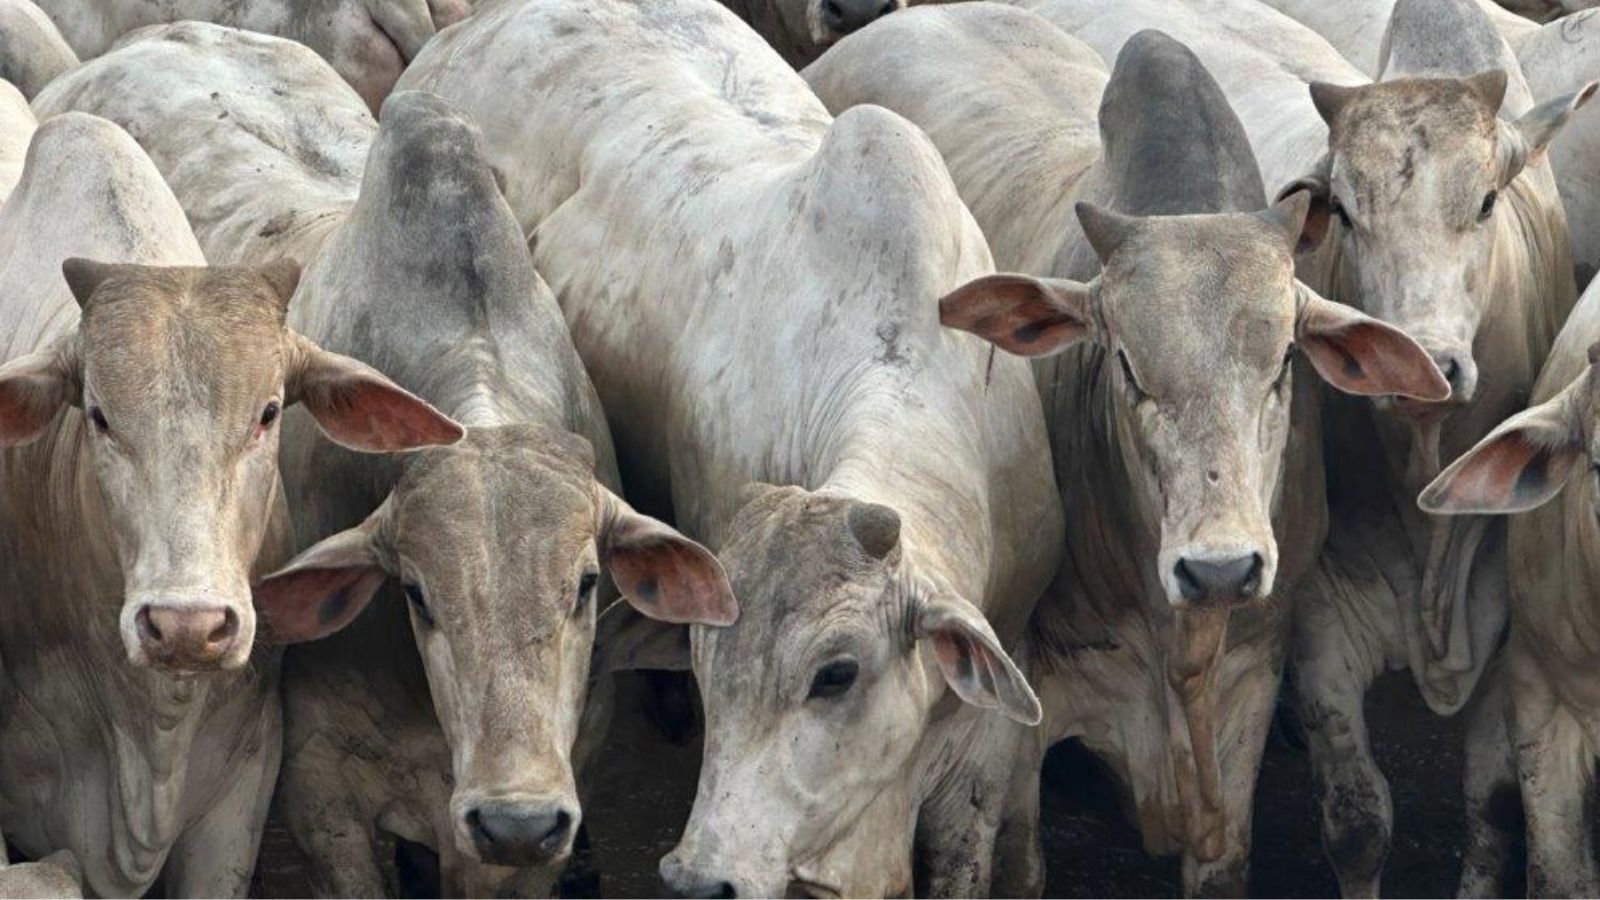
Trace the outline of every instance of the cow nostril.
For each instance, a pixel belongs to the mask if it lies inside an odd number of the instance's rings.
[[[718,898],[737,898],[737,892],[734,886],[729,882],[722,882],[714,896]]]
[[[564,840],[566,835],[572,824],[572,817],[566,810],[559,810],[555,816],[552,825],[545,835],[545,843],[554,844]]]
[[[1175,568],[1175,574],[1180,588],[1180,592],[1184,599],[1191,601],[1197,601],[1203,598],[1205,592],[1195,577],[1186,560],[1180,558]]]
[[[484,827],[480,812],[476,809],[471,809],[466,813],[465,820],[471,835],[475,843],[492,843],[493,839]]]
[[[897,4],[891,0],[881,7],[877,15],[877,18],[881,18],[888,15],[896,10]]]
[[[1452,388],[1458,387],[1461,374],[1461,367],[1459,361],[1454,358],[1448,358],[1440,368],[1445,378]]]
[[[223,620],[213,628],[207,637],[207,643],[213,645],[231,641],[238,634],[239,622],[237,613],[232,608],[226,608],[224,612]]]
[[[845,16],[844,11],[836,0],[826,0],[823,4],[822,9],[825,21],[832,25],[836,25],[843,22]]]
[[[163,634],[153,621],[150,614],[150,607],[146,605],[140,607],[136,615],[136,626],[141,639],[150,642],[160,642]]]

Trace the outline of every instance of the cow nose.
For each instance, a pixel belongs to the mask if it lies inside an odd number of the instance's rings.
[[[823,0],[821,8],[822,23],[831,34],[843,36],[859,29],[879,18],[895,11],[899,5],[893,0]]]
[[[1176,565],[1176,575],[1183,598],[1191,602],[1225,603],[1250,598],[1260,589],[1264,560],[1258,552],[1240,556],[1202,559],[1198,558],[1181,558]]]
[[[152,662],[165,668],[189,671],[197,671],[217,668],[233,649],[239,634],[239,616],[230,608],[219,606],[168,605],[157,603],[149,603],[140,607],[135,617],[140,641]]]
[[[1457,403],[1470,402],[1475,391],[1477,371],[1472,358],[1452,350],[1430,354],[1451,389],[1450,400]]]
[[[682,863],[675,853],[663,859],[660,865],[661,878],[667,895],[684,898],[735,898],[739,896],[737,889],[732,882],[696,870]]]
[[[466,823],[481,860],[489,864],[508,866],[525,866],[548,862],[566,853],[575,828],[576,816],[573,810],[561,802],[536,803],[488,802],[468,810],[465,815]]]

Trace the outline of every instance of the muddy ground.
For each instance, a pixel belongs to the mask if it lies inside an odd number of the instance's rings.
[[[1383,885],[1388,896],[1437,897],[1454,896],[1463,839],[1461,772],[1463,719],[1442,720],[1430,715],[1405,674],[1384,676],[1367,701],[1377,760],[1390,781],[1396,814],[1395,839]],[[657,897],[656,861],[672,848],[693,799],[693,772],[698,763],[698,735],[690,734],[675,742],[638,718],[622,718],[599,770],[597,795],[587,813],[604,896]],[[1114,792],[1090,755],[1070,747],[1057,747],[1046,762],[1042,802],[1049,897],[1159,897],[1180,895],[1178,863],[1144,856],[1135,830],[1121,814]],[[1268,748],[1257,792],[1252,893],[1258,896],[1299,897],[1336,896],[1338,887],[1321,852],[1316,800],[1307,756],[1281,734],[1275,734]],[[256,894],[268,898],[305,896],[309,886],[303,859],[286,833],[274,825],[264,843]]]

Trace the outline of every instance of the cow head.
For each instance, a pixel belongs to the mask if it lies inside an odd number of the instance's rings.
[[[0,366],[0,446],[24,445],[46,434],[64,408],[78,408],[83,452],[89,455],[126,587],[120,628],[131,662],[180,673],[238,668],[248,657],[256,628],[248,577],[262,543],[277,479],[278,423],[283,406],[302,402],[330,438],[353,449],[377,453],[455,441],[461,427],[356,360],[329,353],[285,328],[285,311],[298,279],[298,267],[287,261],[260,268],[167,268],[104,264],[75,259],[65,262],[63,275],[82,308],[80,328],[53,347]]]
[[[1467,78],[1404,78],[1351,88],[1316,82],[1310,88],[1314,105],[1329,127],[1328,153],[1315,172],[1285,187],[1280,197],[1303,191],[1314,197],[1308,235],[1332,234],[1342,247],[1365,311],[1412,334],[1439,366],[1451,385],[1453,406],[1471,402],[1479,382],[1472,344],[1492,303],[1490,270],[1495,234],[1509,213],[1506,198],[1521,188],[1515,181],[1526,166],[1538,160],[1571,114],[1593,96],[1596,84],[1537,106],[1513,123],[1497,118],[1506,87],[1505,72],[1492,70]]]
[[[389,578],[400,586],[394,602],[406,602],[438,716],[452,754],[454,791],[450,806],[458,846],[468,856],[497,866],[549,863],[569,853],[580,816],[570,757],[583,703],[603,571],[607,571],[628,602],[647,616],[670,623],[728,624],[738,610],[719,563],[708,551],[659,522],[637,513],[595,480],[593,452],[585,440],[569,433],[531,425],[473,428],[460,444],[414,454],[383,505],[358,526],[318,543],[256,586],[256,601],[271,639],[302,642],[331,634],[353,619]]]
[[[856,821],[904,772],[924,730],[931,705],[947,685],[963,700],[1032,725],[1041,717],[1037,699],[979,611],[970,602],[919,576],[901,551],[899,515],[886,507],[827,493],[760,486],[735,520],[722,555],[743,608],[740,623],[728,629],[695,629],[692,666],[705,704],[706,742],[696,800],[683,840],[660,866],[669,889],[688,896],[783,896],[792,883],[820,883],[819,875],[806,869],[848,834]]]
[[[1080,203],[1079,218],[1104,270],[1092,284],[1005,274],[979,278],[941,300],[941,318],[945,325],[972,332],[1013,353],[1035,357],[1056,353],[1080,340],[1093,341],[1102,361],[1101,377],[1108,383],[1111,425],[1146,521],[1160,523],[1157,573],[1174,608],[1218,606],[1266,597],[1273,588],[1278,556],[1270,519],[1288,433],[1294,358],[1302,355],[1325,380],[1345,392],[1443,400],[1449,388],[1425,353],[1401,331],[1320,297],[1294,278],[1292,254],[1300,238],[1309,201],[1299,196],[1261,213],[1134,218]]]
[[[1600,468],[1600,448],[1593,425],[1600,385],[1594,366],[1600,359],[1600,344],[1590,349],[1590,365],[1560,393],[1543,403],[1515,415],[1491,431],[1485,438],[1441,473],[1419,496],[1420,508],[1435,514],[1504,514],[1530,511],[1553,499],[1576,473]]]

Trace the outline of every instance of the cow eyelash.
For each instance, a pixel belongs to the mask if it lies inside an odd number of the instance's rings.
[[[574,611],[581,612],[588,607],[588,602],[594,596],[598,581],[598,572],[585,572],[580,578],[577,590],[577,598]]]
[[[435,621],[426,603],[422,590],[415,584],[408,583],[403,585],[403,592],[418,620],[426,627],[431,629],[435,625]]]
[[[1120,349],[1115,352],[1123,375],[1129,387],[1138,399],[1147,399],[1149,395],[1140,386],[1125,352]]]
[[[821,666],[815,673],[806,699],[829,699],[839,697],[849,691],[856,681],[859,674],[859,665],[854,660],[843,659],[832,661]]]
[[[1330,200],[1330,208],[1333,213],[1338,219],[1344,228],[1348,229],[1352,227],[1350,216],[1341,201],[1337,197]]]

